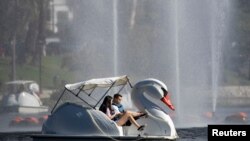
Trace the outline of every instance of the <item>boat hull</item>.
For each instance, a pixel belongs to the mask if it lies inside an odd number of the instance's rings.
[[[164,136],[159,137],[157,136],[149,136],[145,137],[137,136],[71,136],[53,135],[33,135],[31,136],[33,140],[34,141],[112,141],[116,140],[127,141],[132,141],[136,140],[145,141],[170,141],[175,140],[170,137],[166,136],[162,137]]]

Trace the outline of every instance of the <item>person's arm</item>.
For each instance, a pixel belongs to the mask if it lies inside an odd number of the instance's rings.
[[[107,108],[106,113],[106,114],[111,120],[115,118],[113,117],[115,117],[121,113],[116,113],[115,111],[115,114],[111,115],[111,112],[109,108]]]
[[[121,113],[116,105],[112,105],[112,109],[113,109],[115,113]]]
[[[132,114],[133,117],[139,117],[145,114],[142,112],[138,112],[130,110],[125,110],[124,106],[120,104],[119,106],[113,105],[112,105],[114,110],[119,112],[122,113],[128,112],[128,113]]]

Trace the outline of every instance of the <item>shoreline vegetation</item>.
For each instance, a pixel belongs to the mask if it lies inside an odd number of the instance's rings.
[[[61,68],[61,64],[63,64],[64,54],[59,56],[44,56],[42,63],[42,89],[43,93],[40,98],[46,103],[51,103],[50,97],[56,94],[57,90],[63,88],[63,85],[66,83],[76,82],[77,81],[74,77],[81,73],[81,69],[75,70],[73,71],[66,67]],[[231,76],[232,72],[228,73],[225,71],[227,78],[227,83],[223,84],[225,86],[219,86],[217,96],[218,101],[218,105],[250,105],[250,82],[247,78],[241,77],[237,77],[236,75],[232,75]],[[21,65],[17,65],[17,79],[21,79],[32,80],[39,82],[39,70],[38,65],[25,64]],[[1,85],[6,82],[10,81],[11,67],[11,62],[10,58],[0,58],[0,92],[1,92]],[[208,99],[212,99],[212,92],[211,88],[186,88],[180,93],[186,93],[191,94],[195,96],[204,96],[208,98]],[[2,93],[0,93],[0,99],[2,98]]]

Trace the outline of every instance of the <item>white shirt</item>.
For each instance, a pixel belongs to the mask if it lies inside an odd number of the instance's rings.
[[[112,109],[114,110],[114,113],[121,113],[116,105],[112,105]]]

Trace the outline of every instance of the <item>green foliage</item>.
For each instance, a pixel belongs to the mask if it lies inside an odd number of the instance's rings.
[[[42,75],[41,73],[42,81],[42,87],[45,88],[54,88],[54,86],[53,79],[55,75],[58,75],[59,77],[59,83],[66,82],[73,82],[74,80],[74,74],[67,69],[61,69],[61,57],[59,56],[52,56],[54,57],[49,56],[48,57],[44,57],[42,63]],[[17,65],[17,71],[16,69],[17,74],[16,75],[17,79],[32,80],[39,82],[39,66],[36,66],[28,64],[25,64],[21,65]],[[11,67],[11,63],[10,59],[0,59],[0,80],[2,83],[5,82],[10,81]]]
[[[13,37],[13,36],[17,35],[18,40],[23,41],[25,41],[26,34],[28,30],[27,27],[29,27],[29,23],[34,20],[39,18],[38,17],[39,10],[38,7],[38,1],[32,0],[21,0],[23,1],[17,0],[1,0],[0,3],[0,10],[1,8],[0,17],[0,30],[1,34],[0,37],[0,41],[3,43],[8,44],[9,42]]]

